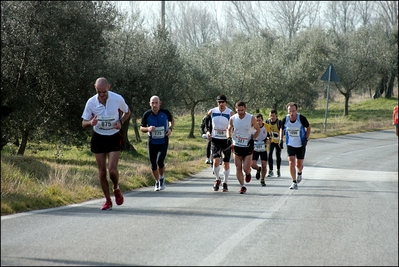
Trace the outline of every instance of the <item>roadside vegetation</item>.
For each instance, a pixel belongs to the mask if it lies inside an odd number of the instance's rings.
[[[87,101],[95,92],[93,85],[97,78],[105,76],[111,84],[111,90],[123,96],[132,113],[130,121],[125,123],[123,132],[133,132],[133,142],[128,140],[130,133],[126,134],[122,144],[124,151],[134,153],[140,137],[137,124],[152,95],[159,95],[164,107],[169,107],[175,115],[182,116],[190,113],[191,126],[187,136],[193,139],[198,131],[196,114],[204,113],[220,92],[224,93],[231,104],[241,99],[254,109],[265,107],[283,110],[288,99],[295,100],[302,110],[313,110],[317,100],[325,95],[327,83],[323,76],[331,64],[338,79],[332,79],[331,90],[343,97],[342,109],[328,117],[346,124],[350,117],[344,119],[341,115],[351,115],[351,103],[356,95],[368,94],[370,98],[393,98],[398,74],[398,14],[386,10],[398,10],[396,1],[167,1],[160,21],[161,2],[156,4],[154,20],[149,20],[149,14],[140,8],[140,2],[147,4],[151,1],[49,1],[1,1],[1,35],[2,41],[1,82],[1,147],[11,143],[19,144],[17,154],[22,155],[39,142],[52,144],[58,142],[78,147],[86,144],[89,131],[81,127],[81,113]],[[323,122],[324,112],[321,108],[319,119],[318,123]],[[65,156],[66,147],[55,148]]]
[[[88,138],[85,146],[81,148],[59,144],[40,142],[29,142],[25,155],[16,155],[18,147],[11,143],[3,147],[1,155],[1,215],[17,213],[34,210],[62,206],[104,197],[99,184],[94,156],[90,151]],[[398,98],[369,100],[362,98],[355,98],[350,105],[350,112],[348,116],[343,116],[343,99],[329,102],[326,132],[324,132],[325,100],[318,100],[315,110],[302,110],[299,106],[299,112],[303,114],[309,119],[312,129],[311,138],[321,138],[346,134],[392,129],[392,108],[398,104]],[[191,116],[188,114],[174,117],[176,121],[166,160],[166,180],[170,183],[185,179],[207,167],[204,163],[206,142],[201,137],[198,130],[200,121],[204,114],[195,114],[196,127],[195,138],[188,138],[191,127]],[[135,189],[154,185],[154,181],[151,175],[146,148],[146,135],[141,133],[141,142],[133,142],[136,151],[122,151],[119,166],[121,191],[125,192]],[[268,118],[269,109],[259,109],[264,118]],[[133,130],[128,131],[130,140],[135,140]],[[279,110],[279,119],[286,114],[285,110]],[[252,109],[247,111],[255,113]]]

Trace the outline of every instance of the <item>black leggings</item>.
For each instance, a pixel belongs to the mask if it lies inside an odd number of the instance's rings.
[[[274,148],[276,149],[276,153],[277,169],[280,169],[281,163],[281,149],[278,143],[270,143],[269,146],[269,161],[268,159],[269,166],[269,170],[273,170],[273,154]]]
[[[159,168],[163,168],[164,166],[164,160],[165,160],[168,148],[168,142],[164,144],[151,144],[151,142],[149,142],[148,147],[148,153],[151,165],[151,169],[154,171],[158,169]]]

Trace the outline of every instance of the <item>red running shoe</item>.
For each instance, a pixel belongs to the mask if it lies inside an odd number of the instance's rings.
[[[103,205],[101,209],[102,210],[111,210],[112,208],[112,202],[111,200],[107,200]]]
[[[117,205],[122,205],[124,201],[124,198],[119,188],[117,189],[115,189],[114,192],[115,200]]]
[[[244,186],[241,186],[239,193],[241,194],[245,194],[247,190],[248,189]]]
[[[221,179],[216,179],[218,180],[215,180],[213,188],[213,191],[218,191],[219,190],[219,186],[221,182]]]
[[[245,179],[246,183],[249,183],[251,180],[251,173],[249,173],[245,175]]]

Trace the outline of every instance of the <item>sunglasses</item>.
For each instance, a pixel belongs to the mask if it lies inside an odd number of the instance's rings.
[[[225,101],[218,101],[218,103],[225,103]]]

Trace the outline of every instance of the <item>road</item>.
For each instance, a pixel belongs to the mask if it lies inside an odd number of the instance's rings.
[[[125,192],[125,203],[108,211],[100,211],[103,199],[90,201],[80,204],[1,217],[1,266],[41,265],[74,266],[81,265],[135,265],[212,266],[219,265],[238,266],[242,265],[261,266],[305,265],[328,266],[375,266],[398,265],[398,140],[393,130],[382,131],[319,139],[311,139],[308,144],[302,181],[297,191],[288,189],[291,183],[287,164],[286,149],[283,150],[282,177],[266,178],[267,187],[262,187],[253,175],[252,181],[247,185],[247,194],[240,195],[233,162],[229,179],[229,193],[213,192],[212,187],[214,179],[210,166],[183,181],[168,184],[164,191],[154,192],[152,187]]]

